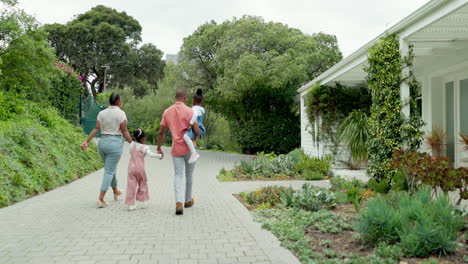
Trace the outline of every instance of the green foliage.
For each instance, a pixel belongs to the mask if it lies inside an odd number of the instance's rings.
[[[235,19],[219,24],[213,21],[202,25],[191,35],[185,39],[180,52],[180,63],[188,77],[189,88],[203,88],[208,90],[204,101],[217,112],[223,115],[229,123],[233,139],[240,144],[244,152],[253,153],[260,151],[286,153],[300,145],[299,110],[294,101],[297,87],[321,73],[341,59],[335,37],[323,33],[308,35],[279,23],[265,23],[262,18],[245,16],[239,19]]]
[[[378,242],[385,242],[392,243],[397,241],[399,237],[398,232],[401,228],[400,217],[395,209],[389,205],[385,198],[379,195],[372,199],[367,202],[367,208],[359,216],[357,223],[356,230],[361,233],[362,237],[366,240],[374,244],[378,244]]]
[[[340,141],[348,146],[354,160],[357,161],[367,161],[367,142],[369,138],[368,117],[365,111],[361,110],[353,110],[346,118],[341,124],[338,132]]]
[[[379,257],[386,259],[390,259],[396,262],[400,260],[404,255],[403,249],[397,244],[398,245],[390,245],[385,242],[380,242],[374,249],[374,254]]]
[[[330,173],[331,167],[332,157],[328,155],[323,158],[311,157],[306,156],[308,155],[303,155],[302,159],[301,160],[295,167],[295,168],[298,173],[304,173],[304,176],[305,175],[312,172],[316,174],[321,174],[322,178],[328,176],[329,171]]]
[[[16,2],[12,1],[0,10],[0,90],[20,94],[34,101],[46,101],[51,94],[51,80],[54,69],[53,63],[55,59],[53,50],[51,49],[47,40],[47,33],[43,30],[38,28],[38,23],[35,19],[16,7]]]
[[[374,179],[370,179],[368,183],[370,189],[373,190],[378,193],[387,193],[389,190],[391,186],[388,180],[389,179],[382,179],[379,181],[378,181]]]
[[[323,174],[317,171],[312,171],[308,170],[303,173],[303,178],[306,180],[322,180],[326,177]]]
[[[401,57],[399,49],[399,44],[395,35],[390,35],[378,41],[374,46],[369,49],[369,53],[368,60],[369,64],[365,69],[368,74],[367,80],[369,89],[372,97],[371,114],[368,121],[370,135],[368,143],[369,161],[368,173],[378,180],[385,178],[393,178],[395,170],[390,167],[391,156],[394,151],[402,148],[405,144],[412,149],[416,149],[420,146],[422,138],[422,133],[420,129],[423,123],[421,118],[415,109],[415,99],[418,95],[418,85],[411,71],[412,61],[414,56],[411,48],[408,57]],[[405,119],[401,113],[402,103],[400,97],[400,85],[405,82],[408,84],[410,89],[410,94],[409,103],[411,107],[411,115],[409,119]],[[402,73],[403,69],[409,69],[409,73],[406,77]]]
[[[72,71],[70,67],[68,71],[61,69],[57,69],[55,70],[51,80],[51,94],[48,99],[51,105],[58,110],[62,117],[68,120],[73,124],[78,124],[80,97],[82,93],[83,89],[81,82],[78,78],[77,74]]]
[[[314,124],[317,119],[320,118],[320,127],[319,131],[310,130],[313,137],[317,133],[317,138],[314,138],[315,141],[331,140],[333,142],[338,142],[338,138],[335,138],[336,132],[342,122],[352,111],[360,109],[364,112],[368,112],[371,102],[370,94],[366,88],[351,88],[338,84],[335,86],[323,86],[319,85],[313,86],[307,95],[306,102],[306,111],[310,124]]]
[[[346,190],[347,200],[353,204],[357,213],[358,211],[359,213],[363,198],[361,194],[360,191],[361,190],[356,187],[351,187]]]
[[[258,156],[257,158],[249,160],[243,160],[232,170],[239,172],[238,176],[241,176],[249,178],[276,178],[279,176],[293,177],[295,175],[294,166],[295,166],[293,160],[289,157],[285,155],[280,155],[272,159],[262,156]]]
[[[330,179],[331,188],[329,189],[332,191],[338,191],[345,190],[355,187],[353,188],[357,188],[360,190],[366,189],[368,187],[366,183],[354,178],[351,180],[347,180],[344,178],[339,176],[335,176]]]
[[[331,157],[327,156],[324,158],[311,158],[304,154],[303,150],[295,150],[286,155],[277,155],[273,153],[268,153],[260,152],[255,159],[247,160],[243,160],[230,171],[225,171],[217,177],[227,181],[231,180],[248,179],[282,179],[293,178],[309,180],[321,180],[328,176],[331,168]]]
[[[461,167],[456,169],[452,168],[448,160],[440,158],[432,158],[428,153],[421,153],[410,150],[404,151],[396,151],[393,155],[393,160],[391,165],[398,170],[404,176],[404,182],[408,187],[410,193],[414,193],[418,188],[421,183],[426,184],[432,187],[434,193],[437,194],[439,189],[446,193],[457,190],[459,191],[459,199],[456,204],[460,204],[463,199],[468,199],[468,191],[467,187],[468,179],[468,168]]]
[[[310,243],[313,239],[306,235],[306,230],[310,228],[326,233],[338,233],[346,230],[350,230],[349,219],[342,217],[338,214],[323,210],[315,212],[293,209],[285,209],[282,208],[278,209],[256,210],[254,213],[255,219],[261,223],[264,228],[270,231],[277,236],[283,246],[293,251],[303,263],[316,263],[316,261],[323,261],[323,257],[311,250]],[[329,252],[331,256],[334,253]]]
[[[456,245],[457,232],[463,227],[462,217],[454,213],[454,209],[450,204],[446,196],[442,196],[435,200],[431,199],[430,187],[425,186],[412,196],[406,192],[398,193],[387,199],[379,195],[375,198],[369,200],[367,204],[367,209],[360,214],[357,223],[357,229],[361,234],[365,240],[375,244],[382,242],[392,243],[399,242],[406,255],[418,257],[424,257],[430,254],[441,254],[445,255],[455,251]]]
[[[439,262],[436,258],[430,257],[428,261],[424,261],[420,263],[422,264],[439,264]],[[466,259],[465,262],[467,262]]]
[[[141,40],[141,26],[138,21],[124,12],[119,12],[111,8],[102,5],[98,5],[85,13],[77,15],[74,19],[66,24],[53,24],[45,25],[44,29],[49,33],[49,39],[56,52],[58,58],[73,66],[87,80],[94,97],[103,91],[103,81],[106,77],[109,87],[120,87],[131,86],[134,95],[140,97],[156,90],[158,81],[163,77],[164,62],[162,60],[162,52],[150,43],[137,47]],[[106,73],[102,66],[110,66]]]
[[[305,154],[303,150],[303,149],[298,148],[288,153],[287,156],[289,156],[293,161],[296,165],[304,158]]]
[[[80,144],[84,139],[81,129],[75,127],[61,117],[54,108],[41,106],[33,102],[19,99],[14,95],[0,92],[0,99],[10,103],[0,106],[0,146],[0,207],[6,206],[72,181],[101,167],[103,167],[95,145],[91,144],[89,150],[85,152],[80,149]]]
[[[276,205],[281,203],[281,195],[286,189],[285,187],[271,186],[267,186],[269,187],[264,187],[260,188],[253,192],[243,193],[241,193],[241,195],[249,205],[259,205],[263,204]]]
[[[332,208],[336,206],[335,198],[333,193],[325,189],[313,186],[314,185],[304,184],[301,191],[295,192],[290,191],[292,190],[283,191],[283,194],[281,194],[281,199],[283,203],[286,207],[292,207],[309,211],[318,211],[324,208]]]

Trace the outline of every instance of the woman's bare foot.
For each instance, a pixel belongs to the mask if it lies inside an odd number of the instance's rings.
[[[117,189],[114,189],[114,200],[117,201],[122,194],[122,191]]]
[[[101,200],[98,200],[98,204],[97,202],[99,208],[104,208],[108,206],[108,205],[105,201]]]

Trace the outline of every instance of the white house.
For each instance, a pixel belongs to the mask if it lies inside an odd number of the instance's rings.
[[[313,156],[321,156],[329,151],[326,144],[321,144],[314,142],[309,132],[310,127],[318,124],[309,124],[305,111],[305,99],[310,87],[317,83],[331,86],[338,82],[347,86],[366,86],[366,73],[363,69],[367,62],[368,48],[375,44],[380,38],[390,34],[397,34],[400,44],[401,53],[406,55],[409,45],[413,45],[415,54],[414,67],[415,76],[421,84],[422,90],[422,116],[426,124],[424,131],[430,131],[432,127],[439,127],[444,129],[449,137],[449,141],[446,148],[446,155],[452,159],[456,166],[468,166],[468,154],[459,141],[459,132],[468,133],[468,0],[432,0],[349,56],[339,62],[315,79],[302,86],[298,91],[300,95],[301,113],[301,145],[305,152]],[[400,93],[403,100],[409,96],[408,86],[403,84]],[[409,115],[409,108],[403,108],[403,113]]]

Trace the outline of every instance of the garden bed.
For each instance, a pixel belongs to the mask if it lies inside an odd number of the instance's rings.
[[[266,154],[262,152],[257,154],[257,157],[250,160],[244,160],[235,165],[233,169],[229,170],[222,169],[217,177],[219,181],[255,181],[259,180],[263,181],[294,180],[322,180],[329,179],[329,175],[331,171],[331,165],[332,159],[328,156],[324,158],[314,158],[308,157],[301,149],[297,149],[287,154],[278,156],[273,153]]]
[[[449,254],[433,253],[421,258],[410,257],[399,243],[370,243],[362,233],[358,232],[357,224],[359,217],[367,211],[366,201],[361,201],[359,208],[353,204],[338,197],[331,199],[333,192],[314,187],[307,187],[300,191],[295,191],[297,197],[288,202],[288,195],[282,194],[292,190],[282,187],[264,187],[254,192],[238,194],[234,196],[251,211],[258,222],[262,223],[262,227],[270,231],[278,237],[284,247],[292,251],[302,263],[429,263],[453,263],[458,264],[465,263],[468,259],[468,251],[466,247],[467,238],[464,229],[457,233],[457,246],[453,252]],[[306,203],[314,203],[313,198],[305,202],[305,197],[316,197],[321,201],[319,206],[308,207]],[[309,195],[302,195],[301,192],[307,192]],[[468,219],[464,217],[465,224]],[[356,212],[357,208],[361,213]]]

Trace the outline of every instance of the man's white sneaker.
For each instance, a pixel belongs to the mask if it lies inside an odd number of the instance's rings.
[[[200,156],[199,154],[195,152],[196,153],[192,153],[190,157],[188,162],[191,163],[193,163],[197,161]]]
[[[136,205],[134,203],[133,205],[129,205],[128,210],[131,211],[135,210],[136,209]]]

